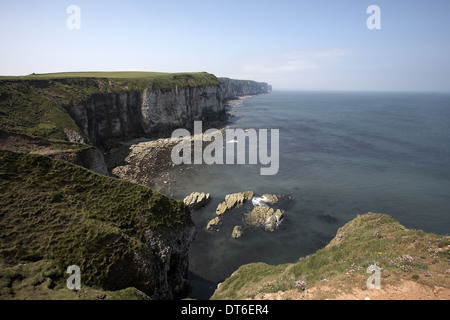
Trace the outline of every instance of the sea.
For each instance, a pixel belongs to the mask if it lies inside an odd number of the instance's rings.
[[[218,285],[244,264],[261,262],[273,265],[291,263],[324,247],[335,236],[338,229],[357,216],[370,212],[391,215],[406,227],[444,235],[450,233],[450,93],[342,92],[274,91],[270,93],[237,100],[227,107],[230,115],[229,129],[279,129],[279,169],[277,175],[261,175],[262,164],[208,164],[186,165],[179,171],[172,192],[174,197],[180,199],[194,191],[210,193],[212,199],[206,206],[191,215],[197,227],[197,234],[189,253],[190,260],[189,279],[193,286],[191,297],[195,299],[209,299]],[[245,211],[251,210],[252,203],[224,215],[223,224],[215,231],[206,230],[206,224],[216,216],[215,210],[227,194],[252,190],[256,196],[271,194],[280,195],[280,207],[284,212],[284,218],[274,232],[256,229],[250,230],[237,239],[230,237],[234,226],[239,224]]]

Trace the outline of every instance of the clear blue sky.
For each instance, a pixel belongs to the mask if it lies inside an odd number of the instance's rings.
[[[165,72],[206,71],[219,76],[270,82],[277,89],[322,90],[450,91],[450,0],[313,0],[303,1],[227,0],[182,0],[159,1],[137,0],[118,1],[72,0],[39,1],[35,0],[0,1],[0,75],[21,75],[35,73],[78,71],[161,71]],[[377,4],[381,10],[381,30],[369,30],[366,25],[368,5]],[[81,11],[81,30],[69,30],[65,24],[70,15],[65,10],[71,5],[78,5]]]

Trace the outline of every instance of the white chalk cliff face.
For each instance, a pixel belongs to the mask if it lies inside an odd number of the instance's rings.
[[[112,139],[124,139],[136,137],[144,133],[140,126],[139,115],[141,102],[140,101],[140,93],[136,91],[126,91],[119,93],[109,93],[105,94],[99,93],[93,95],[84,101],[76,105],[67,107],[66,110],[86,137],[88,142],[98,146],[104,146]]]
[[[194,121],[202,121],[209,122],[223,120],[225,115],[224,106],[221,99],[219,86],[207,86],[203,87],[189,87],[180,89],[176,88],[168,91],[145,89],[142,96],[141,116],[142,114],[141,123],[145,133],[166,132],[178,128],[191,128]]]
[[[108,149],[110,142],[116,140],[124,140],[142,137],[160,137],[164,135],[169,136],[172,131],[178,128],[184,128],[189,129],[193,127],[194,121],[203,121],[204,125],[213,125],[226,119],[224,101],[238,96],[259,94],[269,92],[268,84],[251,81],[220,78],[220,84],[201,86],[176,87],[164,90],[152,88],[147,88],[141,91],[135,90],[124,91],[119,93],[96,93],[90,96],[85,101],[65,108],[85,135],[87,142]]]
[[[256,95],[271,92],[271,87],[267,83],[261,82],[257,82],[249,80],[238,80],[226,78],[219,78],[221,85],[220,84],[221,90],[221,95],[223,99],[232,99],[239,96],[250,95]]]

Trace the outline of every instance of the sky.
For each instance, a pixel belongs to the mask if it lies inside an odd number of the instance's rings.
[[[113,71],[208,72],[217,76],[268,82],[276,90],[419,91],[450,92],[450,0],[279,0],[275,1],[257,0],[180,0],[160,1],[138,0],[116,1],[85,0],[0,0],[0,75],[25,75],[29,74],[77,71]],[[67,9],[74,5],[78,7],[80,14],[78,19]],[[379,23],[380,29],[368,29],[367,20]],[[380,16],[366,10],[372,5],[378,5]]]

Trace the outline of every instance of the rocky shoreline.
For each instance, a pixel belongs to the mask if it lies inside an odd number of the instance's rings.
[[[141,138],[123,142],[105,154],[105,158],[106,164],[112,176],[147,186],[166,195],[173,196],[172,190],[177,181],[177,177],[185,170],[191,170],[192,168],[183,164],[179,165],[172,164],[171,154],[173,147],[180,141],[174,141],[170,138],[149,139]],[[235,112],[232,108],[234,104],[244,99],[252,97],[251,95],[246,95],[227,100],[224,105],[230,109],[227,112],[227,117],[231,117],[235,116]],[[216,124],[219,130],[222,134],[227,128],[227,121]],[[198,137],[191,136],[192,143]],[[203,142],[203,148],[208,144]]]

